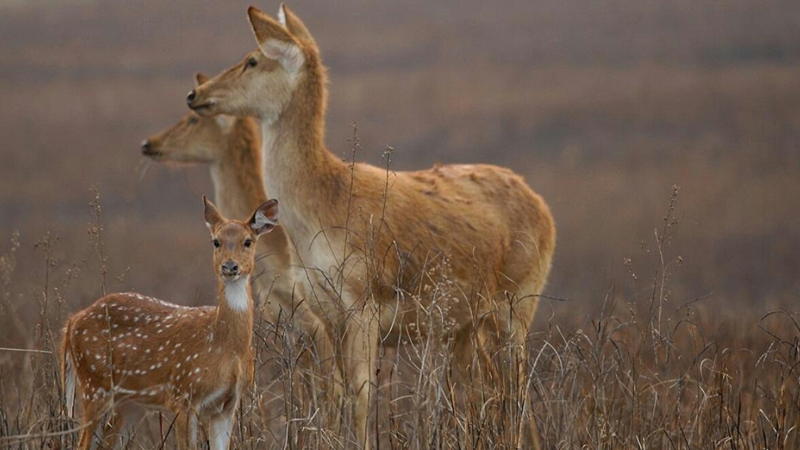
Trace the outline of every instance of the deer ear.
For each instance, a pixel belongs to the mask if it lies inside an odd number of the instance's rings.
[[[266,57],[273,59],[278,60],[287,71],[292,74],[297,73],[304,63],[304,56],[297,42],[282,25],[261,11],[251,5],[248,9],[248,16],[260,50]]]
[[[199,86],[210,80],[210,77],[202,73],[197,73],[195,77],[196,79],[196,86]]]
[[[300,20],[298,16],[291,11],[286,5],[282,3],[278,12],[278,17],[279,21],[289,32],[293,37],[310,42],[314,42],[313,38],[304,23]]]
[[[206,225],[210,230],[212,230],[225,220],[214,204],[204,195],[203,198],[205,209],[204,214]]]
[[[248,223],[252,230],[258,235],[264,234],[272,230],[278,223],[278,201],[275,199],[271,199],[261,205],[256,209]]]

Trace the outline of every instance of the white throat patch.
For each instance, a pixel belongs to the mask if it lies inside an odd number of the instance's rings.
[[[228,306],[233,310],[238,311],[246,311],[249,307],[249,303],[247,295],[247,285],[249,282],[249,277],[241,277],[236,280],[231,282],[225,283],[224,288],[224,292]]]

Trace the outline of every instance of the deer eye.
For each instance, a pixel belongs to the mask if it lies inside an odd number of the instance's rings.
[[[256,67],[258,63],[257,59],[255,57],[251,57],[248,61],[247,63],[248,67]]]
[[[197,123],[198,122],[198,118],[194,116],[193,116],[189,119],[188,124],[193,125]]]
[[[217,239],[213,239],[212,243],[215,248],[219,248],[221,245],[219,240]]]
[[[247,239],[244,241],[244,245],[246,248],[250,248],[252,245],[253,244],[253,240],[249,239]]]

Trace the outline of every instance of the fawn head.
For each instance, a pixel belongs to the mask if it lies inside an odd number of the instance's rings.
[[[242,61],[216,77],[196,87],[187,97],[188,106],[199,115],[208,116],[219,114],[256,117],[266,123],[274,122],[289,103],[300,79],[308,73],[309,65],[320,66],[317,46],[304,24],[285,5],[281,5],[277,21],[253,6],[248,9],[249,20],[259,49],[246,55]]]
[[[205,212],[204,212],[206,224],[212,234],[212,244],[214,248],[213,261],[215,271],[223,282],[231,282],[250,275],[254,268],[256,252],[256,241],[259,236],[270,231],[277,225],[278,201],[273,199],[261,204],[247,221],[231,220],[224,218],[214,204],[204,196]]]
[[[204,117],[194,112],[188,112],[180,121],[143,141],[142,146],[142,154],[158,161],[169,161],[195,163],[214,163],[220,159],[219,152],[225,148],[226,136],[235,125],[236,118],[228,115],[219,115],[212,117]],[[210,79],[204,74],[196,74],[197,87],[201,85]]]

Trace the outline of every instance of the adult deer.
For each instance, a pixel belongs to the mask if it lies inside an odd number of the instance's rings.
[[[214,200],[220,211],[225,217],[244,218],[268,198],[264,183],[261,147],[261,131],[258,121],[250,117],[239,117],[224,115],[204,117],[190,111],[175,124],[148,138],[142,144],[142,154],[159,162],[195,163],[208,164],[214,188]],[[303,302],[302,284],[296,284],[292,275],[292,250],[285,231],[280,226],[257,242],[257,251],[261,256],[257,258],[254,279],[257,297],[263,300],[265,319],[274,323],[280,319],[290,317],[295,326],[313,340],[316,355],[323,364],[323,373],[329,373],[328,364],[332,361],[333,351],[326,327]],[[207,81],[209,77],[197,73],[196,80],[198,86]],[[335,383],[330,387],[337,388]]]
[[[441,330],[451,335],[457,365],[462,368],[472,365],[475,345],[496,347],[507,342],[522,350],[550,269],[555,245],[555,225],[547,204],[510,170],[488,165],[446,165],[423,171],[391,173],[367,164],[347,164],[326,149],[324,141],[327,78],[317,45],[304,24],[288,8],[281,6],[277,21],[252,6],[247,12],[259,48],[237,64],[189,93],[188,106],[203,117],[221,114],[258,117],[262,126],[265,183],[268,191],[289,206],[282,211],[282,223],[298,251],[299,263],[305,267],[311,296],[309,303],[320,318],[327,321],[341,339],[341,369],[355,397],[353,419],[356,438],[368,448],[367,427],[369,396],[379,339],[425,333],[423,315],[442,310],[451,326]],[[453,282],[444,298],[427,295],[443,276]],[[524,350],[517,353],[524,363]]]
[[[254,315],[250,279],[254,266],[257,237],[276,227],[278,207],[277,200],[271,200],[258,207],[247,222],[226,219],[204,196],[206,222],[211,232],[214,249],[213,261],[218,287],[218,305],[214,307],[184,307],[134,293],[109,294],[67,320],[61,349],[62,377],[65,386],[67,413],[72,415],[77,386],[83,394],[79,398],[83,412],[79,449],[91,449],[94,434],[108,412],[111,416],[110,427],[103,426],[102,441],[107,448],[113,445],[125,422],[132,417],[132,404],[169,410],[176,414],[177,439],[181,450],[196,448],[197,423],[200,418],[209,419],[209,436],[213,450],[228,450],[237,406],[245,390],[253,383],[254,367],[252,344]]]

